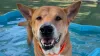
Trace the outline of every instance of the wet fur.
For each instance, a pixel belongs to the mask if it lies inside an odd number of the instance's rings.
[[[37,13],[35,14],[39,13],[38,14],[43,11],[43,10],[40,9],[39,11],[41,12],[39,12],[38,13],[38,9],[33,9],[23,5],[19,4],[17,4],[18,8],[22,14],[26,19],[28,21],[24,22],[21,22],[17,25],[22,26],[26,26],[27,27],[27,31],[28,37],[27,41],[30,46],[31,42],[34,44],[34,50],[35,56],[44,56],[46,55],[42,52],[41,51],[38,46],[39,46],[39,42],[38,44],[39,40],[37,40],[37,34],[36,33],[38,27],[39,29],[40,24],[38,23],[37,25],[39,26],[33,27],[34,24],[35,26],[35,22],[34,21],[36,20],[32,19],[30,19],[36,17],[36,15],[33,16],[32,13]],[[68,28],[69,23],[74,20],[75,17],[78,12],[81,2],[82,1],[77,2],[71,5],[66,8],[62,8],[58,7],[60,8],[57,7],[57,9],[55,6],[51,6],[51,8],[56,8],[57,11],[58,10],[64,10],[62,11],[66,14],[63,14],[67,16],[67,17],[68,18],[63,20],[67,23],[65,23],[67,27],[64,27],[67,29],[64,31],[63,32],[61,40],[63,41],[59,41],[61,42],[56,45],[56,46],[63,43],[64,42],[66,42],[67,45],[66,46],[62,53],[59,55],[67,56],[71,56],[72,54],[72,47],[70,41],[69,35]],[[57,24],[56,27],[60,29],[59,32],[62,32],[62,28],[58,26],[61,25],[63,26],[62,23],[59,23],[57,27]],[[46,18],[43,22],[42,20],[42,24],[44,22],[50,22],[52,21],[49,20],[52,20],[48,17],[47,21]],[[48,7],[49,8],[48,6],[45,6],[41,8],[44,9]],[[54,23],[56,22],[52,22],[53,24]],[[51,12],[54,13],[56,12]],[[52,19],[52,14],[51,17]],[[45,14],[44,16],[46,16]]]

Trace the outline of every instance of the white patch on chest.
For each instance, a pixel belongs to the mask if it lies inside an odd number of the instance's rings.
[[[48,54],[52,54],[50,55],[54,54],[58,54],[60,50],[60,45],[59,47],[55,46],[55,47],[51,49],[46,51],[42,49],[44,54],[47,55]]]

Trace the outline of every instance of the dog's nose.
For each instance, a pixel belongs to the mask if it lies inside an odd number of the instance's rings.
[[[40,28],[40,32],[42,36],[47,37],[51,36],[53,32],[53,27],[50,25],[44,25]]]

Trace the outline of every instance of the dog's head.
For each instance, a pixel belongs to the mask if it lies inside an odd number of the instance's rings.
[[[49,50],[53,48],[55,46],[60,46],[63,41],[65,38],[64,36],[68,33],[68,27],[69,23],[73,20],[78,12],[81,2],[79,2],[81,1],[77,2],[71,5],[66,8],[64,8],[53,6],[44,6],[37,9],[31,8],[28,7],[20,4],[18,4],[18,8],[22,14],[26,19],[28,24],[27,25],[30,25],[33,33],[35,37],[39,42],[40,46],[45,50]],[[25,23],[21,25],[25,25],[27,24]]]

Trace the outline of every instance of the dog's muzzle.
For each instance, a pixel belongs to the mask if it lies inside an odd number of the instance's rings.
[[[55,44],[59,42],[60,38],[60,35],[59,38],[55,38],[54,35],[54,30],[53,26],[49,25],[42,25],[40,28],[40,36],[41,34],[40,42],[42,46],[43,49],[46,50],[52,49],[55,45]]]
[[[44,25],[40,27],[40,33],[42,37],[49,37],[53,35],[53,30],[54,30],[52,26],[50,25]]]

